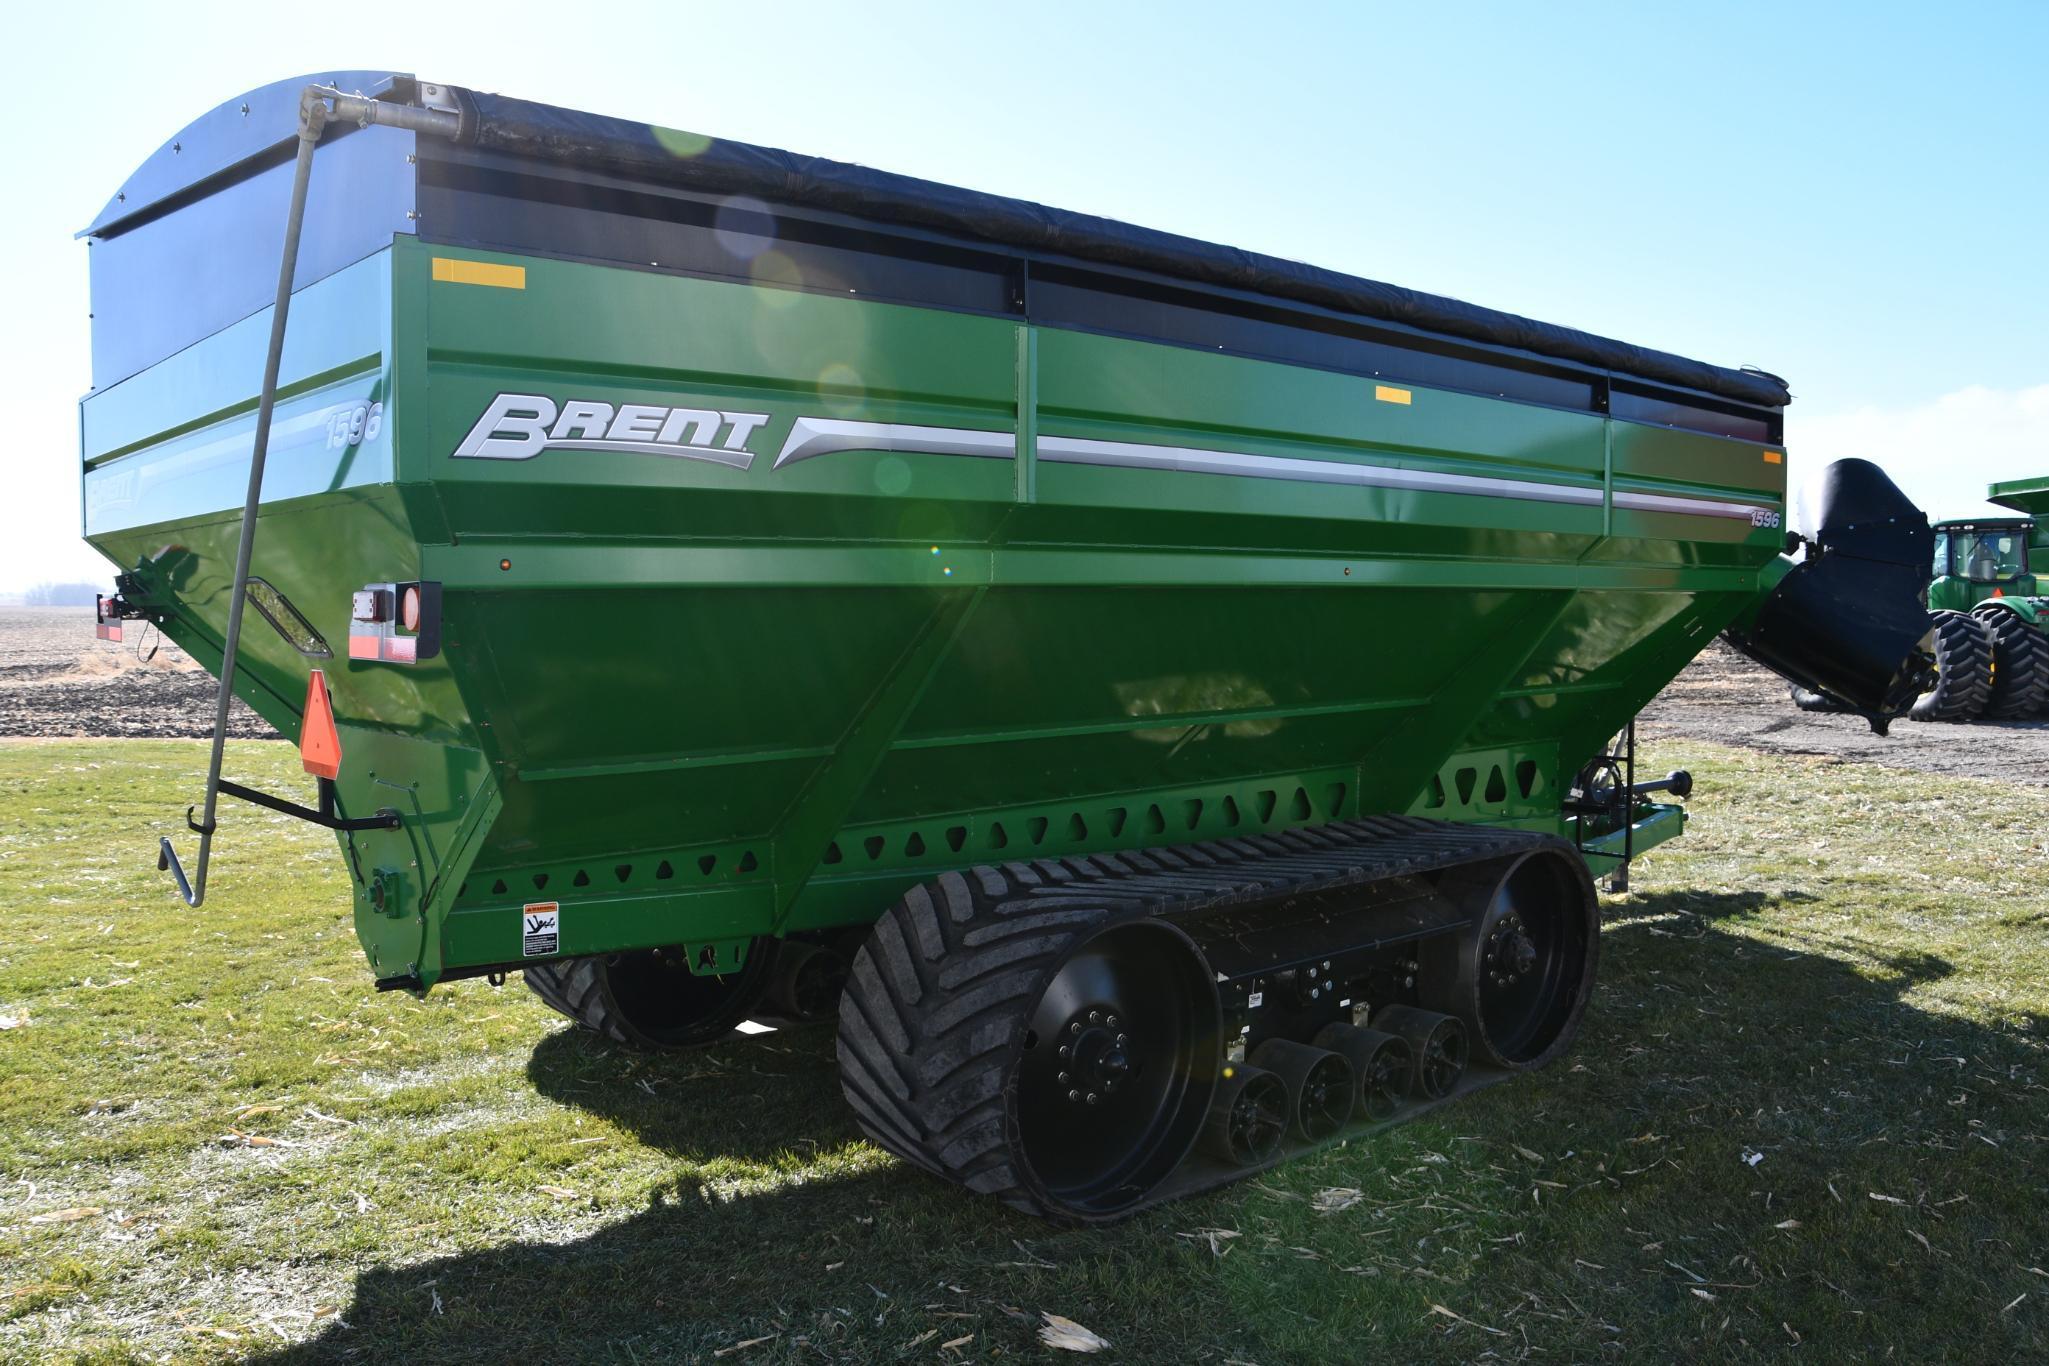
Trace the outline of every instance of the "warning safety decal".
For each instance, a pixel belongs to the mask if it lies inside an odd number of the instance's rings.
[[[524,957],[550,956],[559,952],[559,904],[553,902],[529,904],[523,907],[522,928],[522,949]]]

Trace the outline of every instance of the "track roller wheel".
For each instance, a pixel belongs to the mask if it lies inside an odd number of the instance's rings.
[[[774,939],[754,939],[739,970],[723,975],[694,975],[680,947],[556,960],[527,966],[522,973],[529,988],[554,1010],[618,1044],[645,1050],[687,1049],[714,1042],[730,1034],[755,1009],[774,974],[778,953]]]
[[[1135,1206],[1186,1157],[1203,1127],[1222,1066],[1220,1010],[1213,976],[1199,948],[1172,923],[1145,914],[1030,898],[1027,865],[953,872],[909,892],[880,918],[856,956],[841,1003],[838,1053],[844,1094],[863,1129],[878,1143],[919,1166],[1029,1212],[1080,1224],[1114,1219]]]
[[[1412,1052],[1412,1069],[1408,1079],[1411,1092],[1420,1099],[1437,1100],[1450,1095],[1462,1078],[1469,1056],[1467,1030],[1457,1018],[1411,1006],[1399,1005],[1384,1007],[1372,1022],[1375,1029],[1401,1037]]]
[[[1351,1117],[1358,1081],[1350,1063],[1337,1053],[1286,1039],[1270,1039],[1260,1044],[1251,1055],[1253,1063],[1278,1075],[1287,1087],[1291,1132],[1308,1142],[1319,1142],[1336,1134]]]
[[[1916,721],[1964,722],[1982,714],[1993,688],[1994,637],[1991,628],[1982,620],[1962,612],[1942,608],[1929,614],[1934,630],[1936,683],[1911,706],[1910,715]]]
[[[1336,1022],[1324,1027],[1314,1038],[1315,1046],[1340,1054],[1351,1064],[1359,1083],[1358,1106],[1369,1120],[1382,1121],[1394,1116],[1406,1095],[1414,1061],[1407,1042],[1391,1034]]]
[[[1974,618],[1984,623],[1992,638],[1993,675],[1983,714],[1991,719],[2028,719],[2037,716],[2049,700],[2049,639],[2011,608],[1987,601],[1973,610]]]
[[[1200,1147],[1205,1154],[1239,1167],[1263,1165],[1277,1153],[1289,1123],[1290,1109],[1286,1084],[1276,1074],[1257,1067],[1238,1065],[1219,1083],[1203,1131]]]
[[[1466,1027],[1472,1052],[1484,1063],[1512,1070],[1533,1070],[1565,1052],[1583,1017],[1595,977],[1599,938],[1599,904],[1584,861],[1553,850],[1529,853],[1508,866],[1491,887],[1480,886],[1484,909],[1466,932],[1433,940],[1422,948],[1423,998],[1455,1015]]]
[[[847,980],[848,961],[832,948],[819,944],[786,940],[781,948],[776,972],[767,992],[766,1005],[791,1020],[810,1022],[836,1014],[839,996]]]

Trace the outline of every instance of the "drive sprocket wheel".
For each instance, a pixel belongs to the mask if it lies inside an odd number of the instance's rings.
[[[1958,722],[1972,720],[1983,712],[1991,692],[1993,680],[1993,636],[1989,625],[1969,614],[1940,608],[1930,614],[1934,632],[1936,680],[1934,686],[1914,703],[1909,714],[1914,720]]]
[[[686,1049],[712,1043],[727,1036],[750,1015],[775,973],[777,941],[764,938],[752,941],[739,970],[724,974],[694,974],[681,949],[669,948],[562,959],[528,965],[523,972],[527,986],[549,1006],[584,1027],[622,1045],[645,1050]]]
[[[877,1143],[923,1168],[1028,1212],[1074,1223],[1105,1222],[1131,1210],[1183,1160],[1202,1130],[1222,1063],[1220,1006],[1206,959],[1182,930],[1140,910],[1099,908],[1073,898],[1033,900],[1034,865],[1014,864],[950,873],[910,891],[879,919],[855,960],[841,1003],[838,1054],[844,1093],[860,1125]]]
[[[2037,716],[2049,700],[2049,639],[2011,608],[1988,601],[1975,608],[1972,615],[1987,626],[1992,638],[1993,675],[1983,714],[1990,719],[2028,719]]]

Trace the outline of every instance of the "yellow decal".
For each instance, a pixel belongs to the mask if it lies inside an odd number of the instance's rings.
[[[1377,401],[1406,405],[1412,404],[1412,395],[1410,390],[1384,385],[1376,385],[1374,395]]]
[[[1782,452],[1767,450],[1762,452],[1764,462],[1775,465],[1783,463],[1784,456]]]
[[[514,289],[525,289],[525,267],[461,259],[434,257],[432,261],[432,278],[436,281],[489,286]]]

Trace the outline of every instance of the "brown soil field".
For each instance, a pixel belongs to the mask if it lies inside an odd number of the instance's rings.
[[[2049,719],[2023,722],[1921,723],[1905,718],[1892,723],[1888,737],[1874,735],[1865,721],[1853,716],[1806,713],[1793,706],[1786,682],[1716,640],[1642,712],[1638,728],[1640,755],[1644,763],[1655,763],[1658,737],[1681,736],[1747,748],[1768,755],[1811,756],[1954,776],[1980,777],[2049,787]]]
[[[206,737],[211,735],[217,680],[145,622],[126,622],[123,642],[97,640],[91,608],[0,607],[0,737]],[[231,715],[230,732],[237,738],[275,737],[272,728],[238,700]]]

